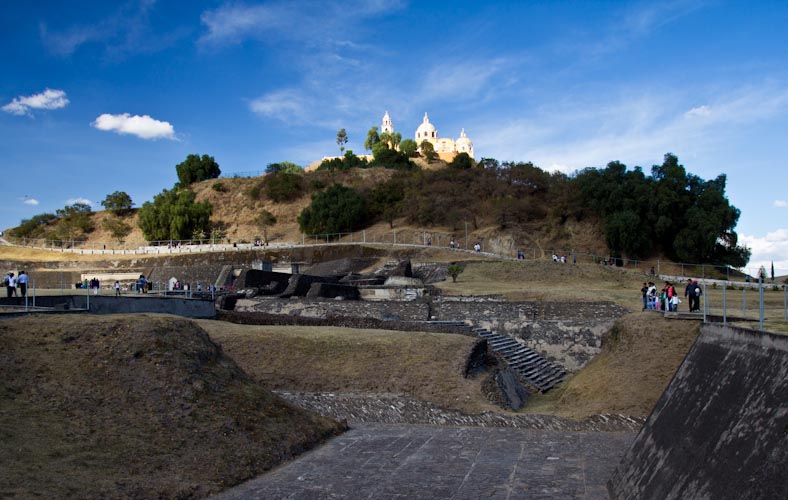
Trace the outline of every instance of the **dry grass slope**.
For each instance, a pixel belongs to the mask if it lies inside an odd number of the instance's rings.
[[[71,316],[38,316],[0,320],[0,482],[0,498],[179,498],[203,498],[256,475],[342,429],[336,422],[287,405],[248,377],[199,327],[189,320],[165,316]]]
[[[472,413],[496,409],[484,399],[481,389],[482,379],[463,378],[462,372],[475,340],[471,337],[448,334],[314,327],[295,327],[240,325],[204,320],[198,323],[256,380],[268,388],[299,391],[406,394],[418,399],[432,402],[446,408],[453,408]]]
[[[688,321],[668,320],[656,313],[633,313],[618,320],[612,331],[604,338],[602,350],[586,367],[562,385],[546,394],[531,399],[524,410],[533,413],[548,413],[577,418],[608,413],[641,416],[648,415],[686,355],[699,332],[699,321]]]

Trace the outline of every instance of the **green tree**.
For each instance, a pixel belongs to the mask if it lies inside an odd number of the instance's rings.
[[[382,166],[388,168],[402,170],[409,170],[414,166],[410,161],[407,155],[394,149],[390,149],[386,142],[381,141],[381,143],[377,144],[374,149],[374,158],[371,165],[376,166]]]
[[[449,274],[452,278],[453,282],[456,282],[458,276],[464,271],[464,267],[460,264],[454,263],[448,264],[447,270]]]
[[[23,219],[18,227],[9,230],[9,235],[20,238],[42,238],[46,236],[48,226],[52,223],[56,222],[59,218],[54,214],[46,213],[36,215],[29,219]]]
[[[169,190],[165,189],[159,194],[155,196],[153,202],[144,202],[138,213],[139,219],[138,223],[146,239],[150,241],[179,240],[189,239],[197,235],[204,235],[210,232],[210,217],[213,209],[209,202],[195,202],[196,196],[190,189],[175,189]]]
[[[322,192],[315,194],[310,205],[304,209],[298,217],[298,222],[302,232],[308,234],[325,234],[350,232],[361,226],[367,220],[367,207],[364,199],[356,190],[338,184],[334,184]]]
[[[380,142],[380,136],[378,132],[378,127],[373,126],[368,132],[364,145],[365,150],[370,151],[372,150],[374,146]]]
[[[102,222],[103,227],[111,234],[112,238],[116,239],[121,245],[125,238],[132,231],[132,226],[116,216],[114,217],[105,217]]]
[[[264,181],[264,188],[266,196],[273,201],[278,203],[295,200],[303,194],[303,184],[304,182],[302,174],[286,173],[281,173],[271,174],[267,175]]]
[[[421,154],[426,158],[428,163],[432,163],[438,155],[435,153],[433,144],[427,140],[424,140],[420,146],[421,150]]]
[[[278,163],[274,163],[267,165],[265,172],[268,174],[275,173],[303,174],[304,171],[302,167],[294,163],[285,161]]]
[[[185,187],[195,182],[199,182],[207,179],[218,178],[221,173],[219,165],[213,157],[204,154],[201,158],[198,154],[189,154],[186,160],[176,166],[176,170],[180,186]]]
[[[395,132],[390,133],[388,132],[384,132],[380,134],[380,142],[387,144],[389,148],[397,149],[402,139],[401,133]]]
[[[401,214],[401,206],[405,196],[405,185],[404,180],[400,177],[395,177],[390,180],[379,184],[373,188],[369,195],[369,199],[370,215],[374,217],[380,217],[384,220],[389,223],[390,227],[394,228],[394,220]]]
[[[318,170],[333,170],[346,171],[352,168],[367,168],[368,164],[366,160],[355,155],[352,150],[347,150],[342,158],[334,158],[325,160],[318,166]],[[377,144],[375,148],[379,147],[381,144]]]
[[[449,167],[462,170],[469,169],[476,165],[475,164],[469,155],[465,151],[457,154],[453,160],[448,164]]]
[[[93,231],[95,228],[92,218],[92,210],[90,205],[83,203],[76,203],[57,210],[56,214],[59,219],[55,228],[55,238],[62,240],[73,240],[81,237]]]
[[[120,216],[126,215],[130,213],[134,204],[130,196],[126,192],[120,191],[115,191],[114,193],[108,194],[101,204],[106,210],[111,212],[113,215]]]
[[[400,142],[400,149],[399,147],[400,152],[409,157],[415,156],[418,146],[415,141],[416,140],[410,139],[405,139]]]
[[[342,127],[337,133],[336,142],[340,149],[340,154],[344,153],[345,148],[345,144],[348,142],[348,138],[346,130]]]

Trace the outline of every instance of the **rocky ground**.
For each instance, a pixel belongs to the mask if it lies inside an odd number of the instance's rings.
[[[529,414],[510,414],[486,412],[478,414],[466,414],[458,411],[443,409],[433,404],[401,395],[385,394],[316,393],[275,391],[280,397],[293,404],[316,412],[324,416],[353,423],[420,424],[455,426],[496,427],[569,431],[638,432],[646,418],[621,415],[597,415],[578,420],[551,415]]]

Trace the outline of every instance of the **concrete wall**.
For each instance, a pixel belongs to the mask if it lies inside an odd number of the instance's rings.
[[[214,318],[216,314],[214,302],[210,300],[137,296],[131,297],[95,296],[91,295],[89,299],[91,313],[100,314],[131,313],[162,313],[173,314],[191,318]],[[75,309],[87,309],[88,297],[84,294],[78,295],[50,296],[36,296],[36,306]],[[24,305],[24,301],[16,298],[1,298],[0,305]],[[28,297],[28,304],[32,306],[32,297]]]
[[[608,484],[611,499],[681,500],[771,500],[788,498],[788,343],[788,336],[706,325]]]

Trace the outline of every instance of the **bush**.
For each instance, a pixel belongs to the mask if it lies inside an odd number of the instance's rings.
[[[163,240],[181,240],[190,239],[196,236],[202,237],[210,232],[210,216],[212,212],[212,205],[207,202],[195,202],[195,193],[189,190],[165,190],[155,196],[153,202],[145,202],[139,212],[139,225],[146,239],[150,241]]]
[[[303,179],[302,175],[290,173],[281,172],[267,175],[264,181],[265,194],[270,199],[276,202],[280,202],[291,201],[300,197],[303,193]]]
[[[217,192],[224,193],[228,191],[228,189],[223,182],[220,181],[215,183],[211,186],[212,190],[216,191]]]
[[[313,196],[311,204],[302,211],[298,218],[299,227],[305,234],[324,234],[350,232],[361,226],[367,220],[367,210],[365,200],[354,189],[345,187],[339,184],[334,184],[326,190]]]

